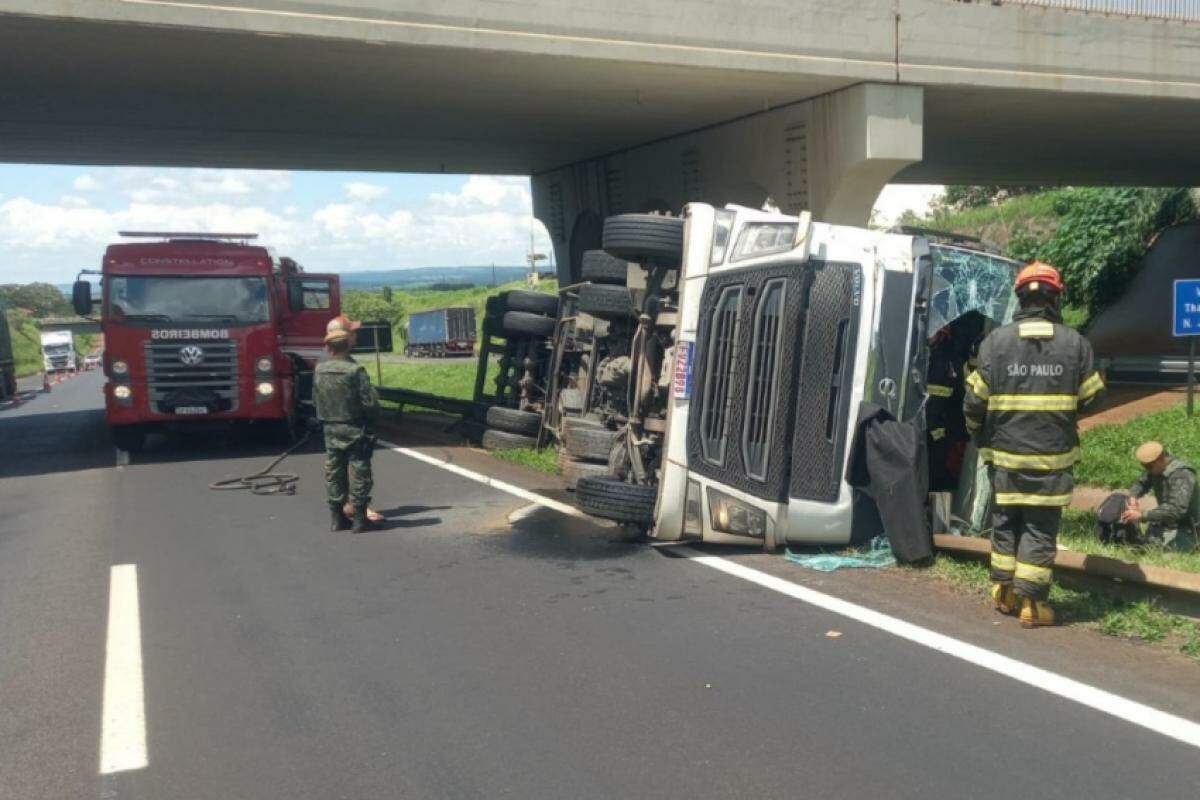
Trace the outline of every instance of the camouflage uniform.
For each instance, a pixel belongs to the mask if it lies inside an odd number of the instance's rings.
[[[1161,475],[1155,476],[1146,471],[1131,485],[1130,494],[1134,497],[1141,497],[1153,490],[1158,506],[1143,514],[1141,519],[1147,523],[1146,540],[1174,549],[1191,550],[1196,546],[1196,526],[1200,518],[1200,499],[1196,492],[1196,476],[1194,468],[1179,458],[1172,457]]]
[[[315,369],[314,392],[318,418],[323,422],[326,452],[325,474],[330,508],[340,510],[348,498],[355,507],[367,507],[373,485],[371,458],[375,442],[374,429],[379,407],[378,397],[365,370],[348,355],[330,356],[319,364]]]

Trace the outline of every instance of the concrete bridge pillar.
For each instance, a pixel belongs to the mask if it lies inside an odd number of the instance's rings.
[[[758,207],[769,201],[788,214],[810,209],[818,221],[850,225],[866,225],[878,193],[900,169],[923,158],[923,88],[890,84],[861,84],[827,95],[533,176],[534,213],[549,230],[562,282],[577,282],[582,252],[599,247],[603,218],[620,213],[657,211],[678,212],[686,202],[700,201],[720,206],[729,203]]]

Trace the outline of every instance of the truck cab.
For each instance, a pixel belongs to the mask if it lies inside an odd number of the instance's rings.
[[[48,373],[52,372],[75,371],[77,356],[75,352],[73,336],[70,331],[46,331],[39,336],[43,355],[44,371]]]
[[[170,423],[223,421],[294,422],[311,396],[311,372],[321,353],[325,324],[340,312],[338,276],[305,273],[291,258],[275,258],[266,248],[252,244],[254,234],[122,233],[128,238],[158,240],[111,244],[103,257],[100,321],[105,342],[104,358],[106,415],[119,447],[138,450],[147,432]],[[81,280],[74,291],[77,312],[91,313],[91,286]]]
[[[697,203],[686,207],[680,309],[665,447],[653,533],[659,539],[765,545],[843,545],[882,533],[870,502],[844,480],[861,403],[872,403],[923,429],[931,338],[972,314],[978,337],[1012,318],[1015,262],[958,242],[933,242],[929,237],[815,223],[807,214],[797,217],[736,207],[721,209]],[[973,486],[975,460],[969,455],[960,473],[968,494]],[[958,497],[960,508],[972,498]]]

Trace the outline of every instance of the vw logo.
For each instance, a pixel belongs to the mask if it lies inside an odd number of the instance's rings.
[[[181,363],[185,366],[198,366],[204,359],[204,352],[199,346],[193,345],[187,345],[179,349],[179,358]]]

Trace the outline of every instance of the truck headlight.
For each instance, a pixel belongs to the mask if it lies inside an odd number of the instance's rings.
[[[730,261],[737,261],[792,249],[798,228],[798,223],[756,223],[745,225],[741,230]]]
[[[259,397],[265,398],[273,395],[275,391],[273,383],[266,381],[261,381],[256,386],[256,391]]]
[[[269,356],[264,356],[257,359],[255,363],[255,368],[257,372],[264,374],[270,374],[273,370],[273,359]]]
[[[130,386],[123,384],[117,385],[113,388],[113,395],[115,399],[123,403],[127,403],[131,401],[132,393]]]
[[[766,519],[765,512],[737,499],[715,490],[710,487],[707,491],[711,518],[714,529],[731,534],[761,538],[765,537]]]
[[[128,374],[129,370],[129,366],[126,361],[117,359],[113,361],[111,365],[111,370],[114,375],[119,375],[123,376]]]

